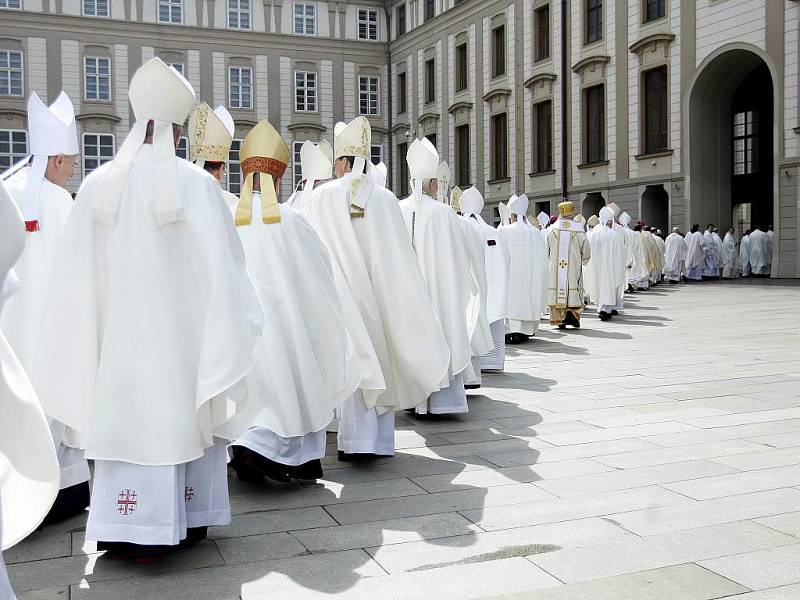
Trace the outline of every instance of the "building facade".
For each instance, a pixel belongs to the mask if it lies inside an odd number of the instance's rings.
[[[297,153],[302,140],[332,139],[333,123],[365,114],[373,125],[373,159],[389,163],[390,181],[399,197],[408,190],[405,150],[415,137],[428,136],[451,166],[454,185],[475,185],[487,196],[486,218],[497,219],[496,204],[524,191],[531,200],[531,212],[552,212],[563,197],[576,201],[585,217],[596,213],[604,203],[614,201],[635,218],[662,227],[716,224],[723,228],[774,225],[777,237],[773,275],[800,278],[800,115],[799,92],[800,2],[793,0],[411,0],[404,1],[224,0],[0,0],[0,168],[25,152],[25,97],[33,90],[50,99],[63,87],[77,105],[85,173],[111,157],[127,132],[132,119],[127,102],[127,85],[132,72],[155,54],[182,70],[204,101],[228,106],[235,119],[237,141],[261,118],[269,118]],[[298,161],[282,182],[281,196],[286,199],[300,174]],[[239,183],[235,144],[229,186],[235,192]]]

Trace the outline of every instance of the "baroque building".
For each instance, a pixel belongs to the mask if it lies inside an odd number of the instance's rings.
[[[711,223],[741,231],[756,225],[774,225],[777,237],[772,275],[800,278],[800,119],[798,63],[800,48],[800,2],[793,0],[411,0],[403,1],[227,0],[0,0],[0,169],[26,154],[24,99],[32,90],[51,100],[62,87],[76,103],[82,145],[81,176],[111,157],[132,123],[126,95],[129,78],[142,61],[156,55],[180,69],[206,102],[227,105],[235,119],[237,141],[260,119],[269,118],[296,152],[304,139],[333,139],[333,123],[364,114],[373,125],[373,160],[388,162],[393,190],[401,197],[408,189],[405,151],[413,137],[428,136],[451,166],[454,185],[475,185],[487,196],[486,218],[497,220],[496,204],[524,191],[531,200],[531,212],[552,212],[563,196],[576,201],[585,217],[596,213],[604,203],[614,201],[635,218],[665,229]],[[282,183],[281,196],[287,198],[299,176],[299,158]],[[239,188],[236,142],[232,150],[229,189]]]

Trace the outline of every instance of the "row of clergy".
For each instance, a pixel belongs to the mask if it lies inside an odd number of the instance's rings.
[[[527,198],[511,202],[509,219],[498,231],[482,220],[483,199],[475,188],[455,193],[461,216],[440,199],[440,161],[427,139],[413,142],[407,158],[414,193],[400,202],[385,186],[385,171],[370,164],[370,126],[364,117],[336,125],[334,145],[305,143],[300,154],[304,179],[287,204],[277,203],[280,182],[291,156],[288,147],[268,121],[261,121],[245,138],[239,153],[244,181],[239,199],[220,188],[234,128],[229,113],[199,104],[188,81],[158,58],[137,70],[128,89],[135,122],[115,158],[86,177],[73,204],[64,186],[73,174],[78,150],[73,106],[65,93],[48,107],[34,94],[29,103],[31,156],[4,175],[0,190],[0,411],[0,519],[4,549],[26,537],[43,519],[58,520],[89,507],[86,536],[102,550],[148,563],[173,548],[205,537],[207,527],[230,523],[227,460],[243,480],[320,478],[328,424],[336,413],[341,461],[394,454],[394,412],[466,413],[465,385],[479,384],[481,369],[503,370],[505,336],[533,336],[547,303],[553,323],[577,325],[583,305],[582,267],[590,255],[583,226],[569,218],[574,207],[567,202],[545,238],[527,219]],[[175,149],[188,116],[193,163],[176,157]],[[94,461],[91,495],[87,459]]]

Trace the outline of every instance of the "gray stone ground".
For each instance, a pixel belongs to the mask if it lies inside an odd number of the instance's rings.
[[[316,485],[259,488],[231,483],[234,524],[213,531],[212,538],[151,568],[106,560],[84,541],[82,517],[34,535],[6,554],[11,578],[22,600],[74,599],[199,600],[342,598],[374,599],[699,600],[734,597],[743,600],[794,600],[800,598],[800,292],[797,283],[750,282],[661,287],[629,298],[624,316],[602,325],[590,311],[580,331],[558,332],[546,326],[529,345],[509,348],[506,374],[487,376],[480,393],[471,397],[468,416],[430,421],[398,420],[397,457],[367,466],[351,466],[328,458],[325,480]]]

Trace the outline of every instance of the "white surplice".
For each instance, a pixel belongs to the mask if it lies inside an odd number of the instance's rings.
[[[750,258],[749,254],[750,242],[749,234],[743,236],[740,241],[739,254],[739,267],[742,277],[749,277],[751,272]]]
[[[591,248],[590,269],[589,273],[592,280],[590,285],[591,297],[598,311],[610,313],[617,303],[617,263],[619,251],[619,239],[613,229],[608,225],[608,221],[603,222],[603,217],[601,213],[601,222],[592,229],[589,239]]]
[[[686,246],[683,238],[680,234],[673,232],[668,235],[665,244],[665,262],[663,270],[664,277],[669,281],[679,282],[683,271],[686,257]]]
[[[703,275],[703,269],[705,262],[705,252],[703,244],[703,233],[696,231],[687,235],[687,252],[686,265],[687,277],[692,280],[701,280]]]
[[[771,272],[772,254],[773,250],[772,245],[773,243],[768,233],[756,228],[751,233],[749,237],[749,261],[753,275],[769,275]]]
[[[730,232],[726,232],[722,247],[722,276],[725,278],[738,278],[739,274],[739,252],[737,246],[735,235]]]

